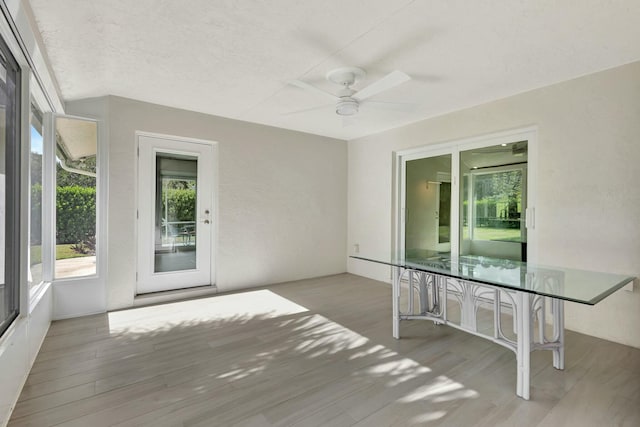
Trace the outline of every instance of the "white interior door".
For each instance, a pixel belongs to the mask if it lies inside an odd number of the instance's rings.
[[[138,259],[137,294],[179,289],[213,284],[214,264],[212,247],[214,224],[213,219],[214,147],[211,143],[160,136],[138,134],[138,141]]]

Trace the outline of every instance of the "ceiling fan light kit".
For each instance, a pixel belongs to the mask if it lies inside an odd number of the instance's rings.
[[[348,97],[341,97],[341,99],[337,102],[336,107],[336,114],[343,116],[351,116],[356,114],[359,110],[359,103],[355,99]]]

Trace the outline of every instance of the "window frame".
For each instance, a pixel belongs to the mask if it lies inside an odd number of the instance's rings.
[[[20,225],[22,178],[21,172],[22,144],[22,80],[23,74],[20,66],[4,37],[0,37],[0,51],[4,57],[0,59],[7,70],[12,69],[14,80],[13,96],[15,102],[13,115],[7,117],[5,128],[8,132],[10,121],[13,125],[13,134],[5,143],[5,199],[6,203],[5,210],[5,257],[0,262],[5,262],[4,277],[5,296],[10,285],[12,290],[10,294],[13,308],[6,318],[0,320],[0,337],[4,334],[22,311],[21,302],[21,254]],[[7,72],[7,80],[10,73]]]
[[[42,271],[39,283],[27,280],[30,299],[35,295],[47,280],[45,276],[45,258],[46,249],[45,244],[46,240],[45,235],[46,233],[44,220],[45,216],[45,205],[44,201],[45,183],[44,175],[45,165],[45,157],[44,153],[46,150],[44,113],[38,102],[33,94],[33,87],[30,88],[29,107],[30,114],[29,119],[29,139],[28,144],[29,148],[28,167],[28,211],[29,216],[28,227],[28,246],[29,258],[28,269],[31,270],[30,255],[31,249],[32,223],[32,201],[31,193],[33,184],[31,180],[32,172],[31,153],[32,144],[31,133],[32,122],[31,120],[32,108],[35,108],[40,115],[40,119],[42,126],[42,130],[41,134],[42,140],[41,176],[40,224],[41,256],[41,265]]]
[[[49,168],[48,176],[51,180],[51,187],[48,191],[51,205],[50,219],[51,227],[48,231],[51,241],[50,255],[51,259],[50,273],[52,282],[58,284],[72,284],[85,281],[90,283],[97,282],[102,283],[106,266],[105,255],[106,235],[105,231],[106,195],[105,158],[106,154],[104,144],[105,139],[102,137],[103,125],[100,120],[90,117],[67,114],[52,113],[48,115],[47,122],[49,153],[46,160]],[[78,276],[58,277],[55,273],[56,266],[57,222],[56,202],[57,198],[57,159],[56,120],[59,118],[78,120],[95,123],[96,127],[96,193],[95,210],[96,256],[96,268],[92,274]]]

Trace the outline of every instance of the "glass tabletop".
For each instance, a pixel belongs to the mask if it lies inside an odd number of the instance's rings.
[[[434,252],[419,258],[395,258],[387,260],[357,256],[351,256],[351,258],[429,273],[501,287],[586,304],[593,305],[599,302],[634,279],[632,276],[537,265],[524,262],[478,256],[454,256]]]

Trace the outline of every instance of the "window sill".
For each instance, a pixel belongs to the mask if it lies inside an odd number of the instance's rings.
[[[0,337],[0,357],[9,346],[13,345],[12,339],[18,328],[20,323],[26,321],[26,316],[23,314],[19,314],[13,321]]]
[[[51,286],[51,282],[43,282],[40,284],[35,286],[34,288],[30,289],[29,296],[29,303],[28,310],[30,315]]]

